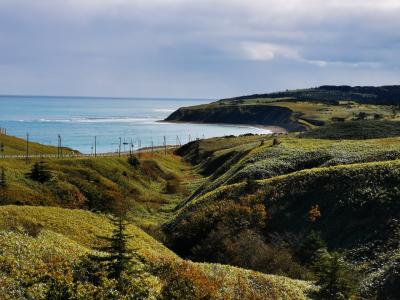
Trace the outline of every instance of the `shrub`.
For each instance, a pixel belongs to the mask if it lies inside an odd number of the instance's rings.
[[[46,167],[43,161],[39,161],[41,162],[36,162],[33,166],[31,170],[27,175],[29,178],[35,181],[42,183],[44,183],[50,180],[51,178],[51,173]]]
[[[219,263],[232,265],[243,268],[255,270],[269,274],[273,274],[300,279],[312,279],[311,271],[299,264],[294,257],[292,252],[289,248],[265,243],[260,234],[252,230],[243,230],[236,234],[232,234],[227,226],[218,226],[216,229],[212,230],[205,240],[193,249],[194,258],[201,260],[205,260]]]
[[[21,220],[21,224],[25,233],[27,233],[29,236],[36,237],[39,235],[43,228],[43,225],[26,220],[22,221]]]
[[[246,192],[249,193],[254,193],[258,188],[258,184],[256,180],[255,179],[251,177],[247,177],[246,180]]]
[[[314,223],[315,222],[321,217],[320,207],[317,203],[316,205],[312,206],[308,213],[308,219],[312,222]]]
[[[317,299],[325,299],[340,300],[348,299],[355,296],[357,287],[357,279],[354,272],[342,258],[338,253],[329,253],[325,250],[319,253],[314,265],[314,269],[317,277],[317,283],[320,287],[320,290],[315,295]]]
[[[177,178],[173,177],[166,180],[165,192],[168,194],[174,194],[179,193],[182,189],[180,180]]]
[[[281,143],[278,138],[274,138],[272,144],[272,146],[276,146],[280,144],[281,144]]]
[[[160,299],[184,299],[188,300],[205,299],[214,299],[217,292],[218,285],[215,281],[210,279],[201,269],[185,261],[176,262],[155,267],[153,270],[154,274],[163,280],[163,286]]]
[[[138,158],[137,157],[133,155],[129,155],[127,160],[129,164],[130,165],[135,168],[138,168],[140,166],[140,162]]]
[[[314,260],[318,250],[324,249],[326,246],[325,242],[324,242],[319,233],[315,232],[316,231],[311,231],[301,242],[299,246],[299,248],[296,252],[296,255],[300,261],[307,264],[311,264]]]
[[[394,300],[399,298],[400,292],[400,258],[397,258],[391,265],[384,273],[381,281],[379,287],[378,285],[377,299],[382,300]]]

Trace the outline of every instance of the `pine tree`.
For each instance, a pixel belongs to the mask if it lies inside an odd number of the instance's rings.
[[[138,168],[140,166],[140,162],[136,156],[131,154],[130,154],[127,160],[130,165],[135,168]]]
[[[127,248],[127,243],[130,236],[125,233],[127,223],[124,219],[123,215],[121,214],[117,216],[110,217],[110,220],[114,226],[114,228],[111,237],[99,237],[106,242],[105,246],[95,248],[98,250],[106,253],[106,256],[91,256],[92,259],[101,263],[105,268],[107,272],[110,279],[115,279],[118,281],[120,281],[122,273],[130,269],[131,261],[134,255],[134,251]]]
[[[50,180],[51,178],[51,174],[49,170],[46,167],[43,161],[39,161],[41,162],[36,162],[33,166],[31,170],[27,175],[30,179],[43,183]]]
[[[127,244],[131,236],[125,233],[127,224],[125,218],[125,214],[120,214],[110,217],[110,221],[115,226],[110,237],[99,237],[99,239],[105,241],[104,246],[95,248],[103,254],[95,255],[89,255],[88,260],[108,278],[116,281],[115,287],[118,292],[119,296],[128,296],[128,299],[146,299],[150,293],[148,287],[144,282],[147,280],[148,274],[143,268],[143,258],[133,249],[129,249]],[[96,279],[97,274],[90,274],[91,277]],[[94,285],[102,284],[101,280]]]
[[[3,142],[1,142],[0,145],[0,152],[2,156],[4,156],[5,146]]]
[[[5,169],[4,167],[1,168],[0,179],[0,188],[5,188],[7,186],[7,182],[6,178]]]
[[[356,294],[357,286],[358,282],[357,273],[348,266],[338,253],[330,253],[324,250],[319,253],[314,265],[314,270],[317,276],[317,280],[316,284],[321,287],[314,297],[317,299],[330,299],[334,300],[349,299]]]

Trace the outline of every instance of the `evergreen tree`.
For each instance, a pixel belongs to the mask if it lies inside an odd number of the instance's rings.
[[[258,188],[259,186],[256,180],[252,177],[247,177],[246,180],[246,192],[251,193],[255,192]]]
[[[27,175],[29,178],[35,181],[42,183],[49,181],[51,178],[51,173],[46,167],[43,161],[39,161],[41,162],[36,162],[33,166],[31,170]]]
[[[128,161],[128,162],[132,167],[136,168],[140,166],[140,162],[136,156],[131,154],[130,156],[129,154]]]
[[[146,299],[149,294],[148,286],[145,283],[149,274],[143,268],[143,258],[137,254],[135,250],[128,248],[128,242],[131,236],[125,233],[127,224],[125,218],[125,214],[120,213],[116,216],[110,217],[110,221],[115,226],[110,237],[98,237],[104,242],[104,246],[96,247],[96,250],[101,251],[103,254],[95,255],[89,255],[88,259],[84,265],[89,266],[85,272],[85,278],[97,286],[102,286],[105,281],[101,278],[104,276],[109,280],[115,281],[115,288],[118,292],[117,298],[124,296],[129,297],[124,299]]]
[[[131,266],[131,260],[134,255],[134,251],[127,248],[127,243],[130,236],[125,233],[127,223],[124,218],[125,217],[121,214],[117,216],[110,217],[110,220],[114,226],[111,237],[99,237],[106,242],[106,246],[98,247],[95,249],[104,252],[108,255],[104,256],[91,256],[92,259],[101,263],[105,268],[110,279],[115,279],[120,282],[122,273],[129,270]]]
[[[318,257],[314,265],[314,269],[317,276],[317,284],[320,288],[316,295],[316,299],[321,299],[344,300],[355,296],[357,287],[357,275],[345,262],[338,253],[330,253],[325,250],[320,252]]]
[[[5,188],[7,186],[7,182],[6,178],[5,169],[4,167],[1,168],[0,177],[0,188]]]
[[[5,146],[3,142],[1,142],[0,145],[0,152],[2,156],[4,156]]]

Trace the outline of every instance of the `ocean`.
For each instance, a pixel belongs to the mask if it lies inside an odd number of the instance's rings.
[[[30,141],[57,146],[59,134],[61,137],[63,146],[69,147],[84,153],[89,153],[93,151],[94,138],[97,138],[97,152],[113,152],[118,150],[120,137],[122,142],[122,150],[128,151],[131,143],[136,150],[140,142],[142,147],[163,145],[165,135],[167,144],[186,143],[190,140],[229,135],[237,135],[249,133],[270,133],[269,130],[246,126],[203,124],[163,123],[157,121],[162,120],[179,107],[208,103],[212,100],[155,99],[133,98],[56,97],[42,96],[0,96],[0,127],[6,128],[9,135],[25,138],[28,132]]]

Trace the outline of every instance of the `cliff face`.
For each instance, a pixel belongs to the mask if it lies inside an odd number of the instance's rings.
[[[307,128],[291,118],[293,112],[289,109],[284,107],[260,105],[219,105],[209,106],[189,107],[180,108],[169,116],[165,121],[180,121],[185,122],[208,123],[244,124],[271,126],[278,126],[290,131],[303,131]]]

